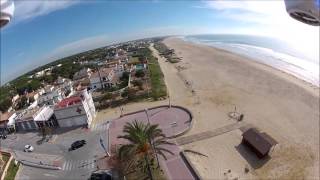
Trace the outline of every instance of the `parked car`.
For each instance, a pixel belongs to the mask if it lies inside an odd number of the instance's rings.
[[[112,180],[113,178],[112,179],[112,175],[111,171],[99,170],[101,171],[99,171],[92,173],[89,179],[90,180]]]
[[[69,151],[71,151],[79,148],[85,145],[86,143],[86,141],[84,140],[77,140],[79,141],[74,141],[76,142],[72,143],[70,149],[69,147]]]
[[[25,145],[24,152],[33,152],[34,149],[33,146],[29,145]]]

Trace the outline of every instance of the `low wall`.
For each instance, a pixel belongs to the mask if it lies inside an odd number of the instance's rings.
[[[46,169],[56,170],[60,170],[62,168],[57,166],[46,164],[42,164],[29,161],[23,160],[19,160],[20,163],[24,165],[34,167]]]
[[[1,180],[4,180],[4,178],[6,175],[6,174],[11,162],[12,162],[13,158],[13,157],[10,153],[4,152],[1,151],[0,153],[5,154],[10,156],[10,157],[6,164],[2,174],[1,176]]]
[[[173,136],[167,137],[168,138],[175,138],[183,135],[190,131],[193,125],[193,117],[192,113],[188,109],[181,106],[171,105],[172,106],[171,107],[178,108],[183,110],[189,114],[190,120],[190,124],[189,128],[181,132],[180,132]],[[136,111],[124,114],[121,116],[125,116],[134,114],[146,111],[144,109],[142,110]],[[161,106],[156,106],[151,108],[147,108],[150,110],[160,108],[166,107],[169,108],[170,106],[169,105],[159,105]]]
[[[184,151],[181,151],[180,154],[181,157],[185,163],[192,174],[196,180],[202,180],[202,179],[199,173],[194,167],[191,162],[189,158],[185,155]]]

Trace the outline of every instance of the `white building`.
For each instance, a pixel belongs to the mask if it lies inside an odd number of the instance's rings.
[[[95,108],[94,103],[92,99],[92,95],[86,90],[84,90],[75,96],[74,96],[64,99],[55,106],[54,113],[60,127],[65,127],[84,126],[90,126],[92,121],[95,116]]]
[[[44,106],[40,108],[36,108],[29,110],[25,110],[17,114],[11,122],[9,121],[8,125],[13,126],[14,123],[14,128],[18,131],[23,131],[36,130],[45,126],[50,127],[56,127],[58,126],[57,122],[53,113],[53,108],[49,106]]]
[[[73,76],[73,80],[78,80],[80,79],[89,77],[89,76],[91,73],[91,69],[89,68],[84,68],[74,74]]]
[[[98,71],[91,74],[89,78],[90,80],[90,85],[91,89],[98,89],[105,88],[109,88],[115,85],[115,82],[113,81],[115,73],[113,69],[114,68],[103,68]]]
[[[17,95],[15,95],[12,99],[12,103],[14,104],[19,98],[20,97],[18,93]]]
[[[64,95],[61,89],[57,89],[53,87],[52,87],[40,92],[42,93],[41,94],[37,99],[37,103],[39,106],[46,105],[53,105],[61,101],[64,97]]]

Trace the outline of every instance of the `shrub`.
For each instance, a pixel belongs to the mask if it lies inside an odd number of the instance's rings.
[[[145,76],[145,72],[142,70],[138,70],[137,72],[136,70],[135,76],[138,77],[144,77]]]

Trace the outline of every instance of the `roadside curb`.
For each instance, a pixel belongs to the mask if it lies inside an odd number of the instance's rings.
[[[23,160],[19,160],[20,163],[24,165],[34,167],[46,169],[57,170],[61,170],[61,167],[56,166],[47,164],[41,164],[43,165],[34,162]]]
[[[183,149],[180,153],[180,155],[183,160],[188,167],[191,172],[195,178],[195,179],[199,180],[203,180],[202,179],[199,173],[193,165],[190,160],[185,154],[184,150]]]
[[[193,115],[190,110],[184,107],[176,105],[171,105],[171,108],[172,107],[180,109],[188,113],[189,114],[189,118],[190,124],[189,128],[186,129],[172,136],[167,137],[167,138],[172,139],[183,135],[190,131],[193,126]],[[146,111],[143,109],[144,110],[140,110],[128,113],[123,114],[121,117],[111,120],[111,122],[114,120],[116,120],[124,116],[126,116],[142,112]],[[157,106],[149,108],[147,109],[150,110],[160,108],[161,108],[165,107],[170,108],[170,106],[168,105],[160,105],[158,106]]]
[[[6,164],[6,165],[3,171],[1,176],[1,180],[5,180],[4,179],[7,173],[8,167],[9,169],[10,164],[12,161],[13,159],[14,161],[13,155],[10,153],[7,154],[10,154],[10,157]],[[4,152],[6,153],[8,152]]]

